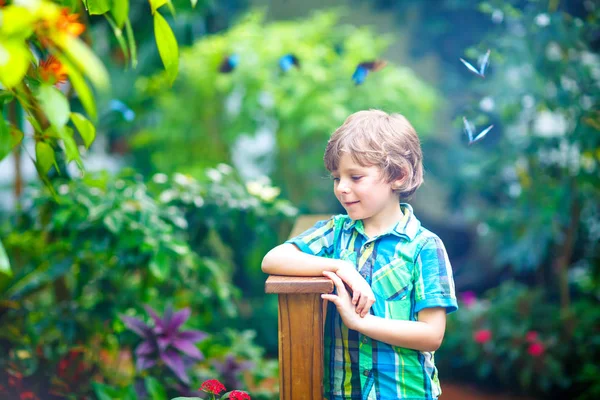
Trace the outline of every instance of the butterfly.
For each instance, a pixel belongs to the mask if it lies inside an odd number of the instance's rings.
[[[383,60],[376,60],[374,61],[368,61],[359,63],[355,71],[352,76],[352,80],[358,85],[362,84],[365,80],[369,72],[375,72],[380,70],[386,66],[387,62]]]
[[[223,73],[229,73],[233,71],[235,69],[239,62],[239,56],[235,54],[233,54],[224,58],[221,63],[219,67],[219,71]]]
[[[135,112],[129,108],[126,104],[121,101],[116,99],[112,99],[109,103],[109,110],[111,111],[115,111],[121,113],[124,119],[129,122],[133,121],[135,117]]]
[[[461,58],[460,59],[460,60],[469,70],[482,78],[485,78],[485,71],[487,67],[489,64],[489,58],[491,51],[489,48],[479,63],[479,70],[474,67],[473,65]]]
[[[279,60],[279,65],[283,72],[286,72],[294,66],[295,66],[300,69],[300,63],[298,58],[293,54],[289,54],[282,56]]]
[[[464,116],[463,118],[464,128],[467,134],[469,141],[469,145],[470,145],[484,138],[487,133],[492,129],[494,125],[489,126],[474,137],[474,127]]]

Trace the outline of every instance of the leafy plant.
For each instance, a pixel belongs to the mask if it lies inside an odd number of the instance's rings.
[[[208,334],[195,330],[179,331],[181,327],[189,317],[191,312],[188,307],[174,313],[170,306],[166,310],[164,315],[161,319],[151,307],[145,306],[146,311],[150,314],[154,322],[154,326],[149,326],[139,319],[124,315],[120,317],[128,327],[145,340],[136,347],[135,353],[137,357],[136,364],[138,370],[142,371],[156,365],[160,359],[175,375],[185,383],[189,383],[189,378],[186,371],[186,366],[191,360],[201,361],[204,357],[195,344],[205,338]]]

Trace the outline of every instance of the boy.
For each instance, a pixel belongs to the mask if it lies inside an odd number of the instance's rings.
[[[412,195],[423,182],[422,154],[418,137],[410,123],[402,115],[371,110],[354,113],[332,134],[324,155],[325,166],[332,173],[335,195],[347,212],[319,222],[312,228],[270,251],[263,259],[262,270],[269,274],[308,276],[324,275],[333,280],[337,294],[323,294],[322,298],[329,301],[324,336],[324,396],[330,400],[362,399],[393,400],[400,399],[423,400],[437,399],[441,392],[433,354],[439,347],[444,335],[447,313],[457,310],[451,267],[443,244],[437,236],[424,228],[413,214],[411,206],[399,201]]]

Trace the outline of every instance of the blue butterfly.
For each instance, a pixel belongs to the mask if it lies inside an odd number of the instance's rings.
[[[294,54],[289,54],[282,56],[279,60],[279,65],[283,72],[286,72],[294,66],[295,66],[300,69],[300,65],[299,60]]]
[[[464,128],[469,140],[469,145],[470,145],[484,138],[487,133],[492,129],[494,125],[489,126],[474,137],[474,127],[464,116],[463,118]]]
[[[352,80],[358,85],[362,84],[365,80],[369,72],[375,72],[380,70],[386,66],[387,62],[383,60],[377,60],[364,62],[359,63],[355,71],[352,76]]]
[[[481,60],[479,64],[479,70],[474,67],[473,65],[461,58],[460,59],[460,60],[470,71],[479,76],[482,78],[485,78],[485,71],[489,63],[489,58],[491,51],[489,48]]]
[[[112,99],[109,103],[109,110],[114,111],[121,113],[124,119],[129,122],[133,121],[135,117],[135,112],[132,110],[126,105],[121,101],[116,99]]]
[[[235,69],[239,62],[239,57],[237,54],[233,54],[224,58],[221,63],[219,67],[219,71],[223,73],[229,73],[233,71]]]

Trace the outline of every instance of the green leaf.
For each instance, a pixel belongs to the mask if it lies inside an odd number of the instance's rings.
[[[132,68],[136,69],[138,63],[137,56],[137,47],[133,31],[130,20],[125,21],[125,27],[126,31],[127,39],[129,46],[131,61]]]
[[[164,388],[156,378],[150,377],[146,377],[144,381],[145,381],[145,387],[148,392],[150,396],[151,400],[168,400],[165,388]]]
[[[7,276],[12,276],[12,273],[10,265],[10,261],[5,250],[1,240],[0,241],[0,274],[9,275]]]
[[[58,169],[55,158],[55,154],[53,149],[47,142],[38,141],[35,148],[36,154],[36,163],[40,169],[40,173],[45,176],[53,165]]]
[[[71,113],[71,119],[77,129],[85,144],[88,149],[93,142],[95,138],[96,133],[94,125],[87,119],[82,115],[78,113]]]
[[[170,272],[170,258],[166,252],[161,249],[154,255],[151,261],[149,267],[151,274],[160,281],[164,281],[168,276]]]
[[[117,391],[113,388],[107,385],[101,383],[95,382],[91,384],[98,399],[99,400],[111,400],[116,399],[118,395]]]
[[[75,161],[77,165],[82,172],[84,171],[84,167],[80,157],[79,150],[75,141],[73,137],[73,130],[67,127],[62,128],[64,129],[58,131],[59,136],[63,142],[67,159],[66,162],[68,163],[72,161]]]
[[[13,94],[11,92],[3,90],[0,90],[0,106],[10,103],[15,98]]]
[[[151,7],[152,14],[155,14],[157,10],[157,9],[166,4],[168,0],[149,0]]]
[[[12,150],[14,146],[16,141],[11,134],[11,128],[9,124],[2,118],[2,114],[0,111],[0,160],[6,157]]]
[[[64,52],[75,65],[81,71],[88,77],[97,88],[104,89],[108,87],[109,79],[108,73],[105,67],[98,57],[84,42],[77,38],[69,35],[68,35],[58,44]]]
[[[27,71],[29,64],[31,54],[24,40],[16,40],[0,40],[0,83],[6,88],[12,88],[22,81]]]
[[[65,57],[58,56],[59,61],[66,67],[69,80],[75,90],[82,105],[92,120],[96,120],[97,116],[95,100],[92,91],[83,77],[77,68]]]
[[[38,89],[37,96],[36,96],[50,123],[57,129],[63,128],[69,119],[70,107],[68,101],[61,91],[60,91],[53,86],[46,84],[42,84]]]
[[[85,0],[86,6],[90,15],[98,15],[106,13],[110,10],[110,0]],[[117,0],[117,4],[118,2],[121,0]]]
[[[128,19],[129,7],[129,0],[113,0],[113,6],[111,12],[114,17],[116,24],[121,29],[125,23]]]
[[[191,0],[191,4],[192,8],[195,8],[197,4],[198,0]]]
[[[123,225],[123,218],[121,214],[113,213],[111,213],[103,218],[104,225],[114,234],[118,234],[121,229]]]
[[[178,72],[179,56],[178,51],[178,45],[175,37],[169,25],[159,12],[154,13],[154,21],[155,37],[159,52],[167,74],[170,85],[172,85],[177,76]]]
[[[129,64],[129,53],[127,47],[127,43],[123,35],[122,29],[118,26],[117,26],[116,22],[112,20],[109,15],[105,16],[111,26],[118,43],[125,58],[125,65]]]

